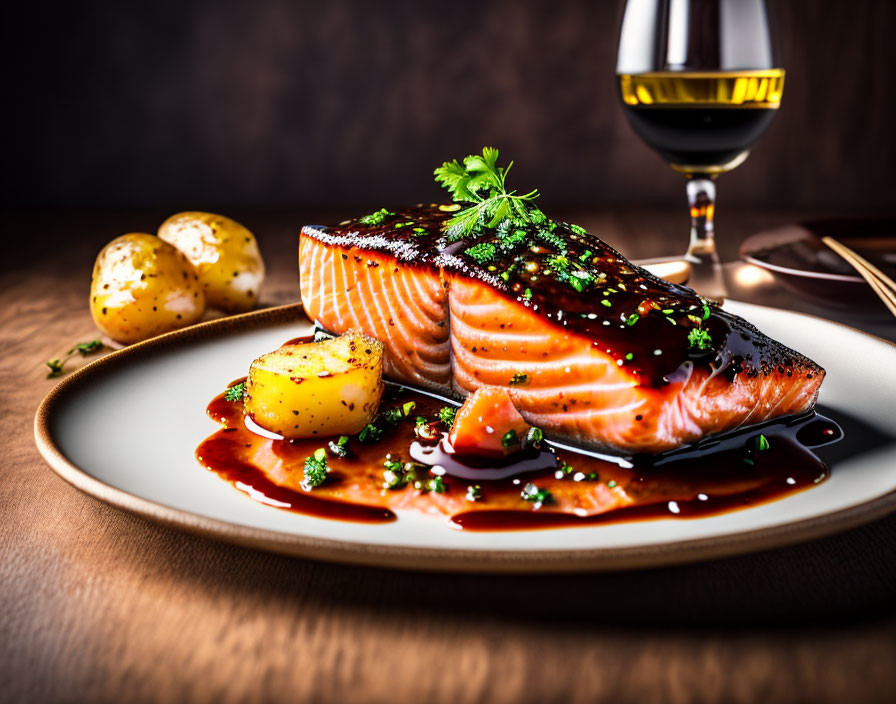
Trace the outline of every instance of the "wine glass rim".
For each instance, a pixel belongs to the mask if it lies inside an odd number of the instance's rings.
[[[691,78],[708,77],[717,77],[721,75],[729,75],[733,77],[757,77],[782,76],[786,75],[786,70],[783,66],[758,69],[733,69],[729,68],[708,70],[707,69],[691,70],[684,68],[644,71],[634,73],[617,70],[617,76],[655,76],[686,75]]]

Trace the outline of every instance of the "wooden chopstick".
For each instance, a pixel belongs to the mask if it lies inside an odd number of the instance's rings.
[[[826,236],[822,241],[829,240],[831,242],[824,242],[834,249],[834,244],[844,251],[850,254],[887,286],[896,292],[896,283],[873,264],[851,249],[834,239]]]
[[[876,267],[851,249],[831,237],[826,236],[820,240],[844,259],[865,279],[891,312],[896,317],[896,283]]]

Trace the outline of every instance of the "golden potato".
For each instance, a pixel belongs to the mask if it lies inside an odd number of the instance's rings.
[[[201,318],[205,310],[205,295],[196,271],[185,255],[171,245],[148,233],[129,233],[112,240],[99,254],[94,265],[90,296],[90,310],[96,325],[113,340],[128,344],[192,324]]]
[[[252,309],[257,301],[259,289],[265,276],[265,268],[254,234],[232,219],[216,214],[196,211],[177,213],[167,219],[158,229],[158,236],[181,250],[195,266],[205,290],[208,305],[230,313],[244,312]]]
[[[263,428],[290,438],[352,434],[359,432],[375,415],[382,391],[382,363],[383,347],[380,342],[360,332],[350,331],[338,338],[295,345],[286,345],[257,359],[251,364],[244,403],[245,411],[253,421]]]

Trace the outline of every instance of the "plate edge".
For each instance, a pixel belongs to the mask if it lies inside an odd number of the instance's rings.
[[[95,360],[59,382],[40,403],[34,419],[35,444],[44,460],[56,474],[84,493],[107,504],[162,525],[217,540],[293,556],[337,563],[437,572],[492,573],[563,573],[613,571],[664,567],[723,558],[787,546],[857,527],[896,511],[896,490],[860,504],[812,518],[735,534],[632,547],[579,550],[532,550],[528,551],[391,546],[318,538],[238,525],[160,504],[104,483],[69,461],[54,443],[50,428],[52,415],[63,395],[75,390],[103,369],[169,346],[209,339],[236,330],[241,331],[305,318],[300,304],[291,304],[202,323],[141,342]],[[892,347],[892,343],[841,324],[794,311],[785,312],[837,325]],[[746,304],[756,308],[768,307]]]

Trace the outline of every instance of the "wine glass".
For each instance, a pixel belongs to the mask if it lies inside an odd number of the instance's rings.
[[[676,170],[686,174],[691,220],[690,243],[685,257],[692,267],[691,285],[705,296],[722,297],[726,293],[714,239],[715,177],[745,162],[751,147],[770,125],[781,102],[785,73],[774,57],[765,0],[627,0],[620,36],[617,63],[617,75],[622,105],[635,132]]]

